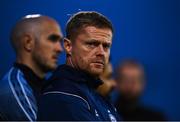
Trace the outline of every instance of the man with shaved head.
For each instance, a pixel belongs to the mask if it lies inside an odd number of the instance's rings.
[[[36,15],[28,15],[21,19],[15,26],[12,30],[11,35],[11,44],[15,51],[16,55],[16,59],[14,64],[12,67],[0,82],[0,118],[4,120],[27,120],[32,121],[36,120],[37,106],[37,101],[41,93],[42,88],[46,73],[53,70],[57,67],[58,56],[62,50],[62,48],[60,43],[62,39],[62,34],[60,28],[58,24],[55,20],[51,18],[46,16]]]

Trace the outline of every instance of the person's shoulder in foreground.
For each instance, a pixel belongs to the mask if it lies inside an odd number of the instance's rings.
[[[0,105],[0,111],[1,119],[4,120],[35,120],[36,116],[36,112],[37,110],[35,106],[36,103],[35,98],[32,92],[32,88],[28,85],[28,83],[24,77],[24,76],[23,72],[18,68],[19,67],[13,66],[4,77],[0,81],[0,100],[1,98]]]
[[[112,103],[111,100],[111,95],[112,91],[114,91],[116,87],[116,83],[112,76],[113,72],[112,64],[109,61],[109,63],[105,65],[105,68],[103,72],[100,77],[100,78],[103,82],[103,84],[99,86],[96,90],[98,92],[97,96],[98,95],[101,100],[101,105],[103,106],[102,109],[103,107],[105,112],[106,110],[107,116],[105,117],[110,117],[112,121],[114,117],[115,119],[119,120],[117,121],[122,120],[120,116],[119,116],[115,107]]]

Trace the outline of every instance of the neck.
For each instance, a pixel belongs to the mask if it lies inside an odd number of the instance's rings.
[[[38,77],[43,78],[45,77],[46,73],[41,70],[38,65],[34,63],[31,59],[26,57],[27,58],[22,57],[24,58],[20,57],[17,57],[16,62],[22,64],[23,64],[29,67]]]
[[[67,55],[66,60],[66,64],[78,70],[80,70],[80,69],[73,61],[71,56],[69,55]]]
[[[66,60],[66,64],[74,68],[75,68],[75,67],[72,61],[71,57],[67,56]]]

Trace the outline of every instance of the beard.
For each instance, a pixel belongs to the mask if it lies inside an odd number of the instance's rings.
[[[39,55],[36,53],[37,54],[33,55],[33,60],[37,68],[38,67],[42,72],[46,73],[56,69],[57,65],[57,63],[52,63],[46,58],[42,55],[41,54]]]
[[[104,70],[105,61],[104,57],[103,59],[97,59],[99,58],[92,59],[92,58],[88,60],[84,58],[80,57],[77,58],[77,59],[73,61],[74,60],[72,60],[75,67],[78,69],[82,70],[87,73],[91,75],[91,76],[98,77],[99,77]],[[99,66],[94,63],[100,63],[100,64]]]

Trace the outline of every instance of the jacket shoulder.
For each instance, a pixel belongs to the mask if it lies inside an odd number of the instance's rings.
[[[40,101],[38,108],[38,120],[77,120],[81,121],[88,120],[94,120],[96,119],[94,115],[91,111],[90,105],[87,100],[80,96],[79,95],[65,92],[57,91],[50,91],[52,92],[47,92],[43,94],[42,98]],[[54,114],[54,113],[58,113],[59,114]],[[49,107],[48,105],[49,103]]]
[[[35,120],[36,118],[36,112],[34,103],[35,105],[34,96],[30,93],[32,93],[32,89],[30,87],[27,83],[23,76],[23,73],[17,68],[12,67],[8,72],[3,78],[0,82],[0,100],[1,98],[0,110],[1,114],[7,119],[5,120]],[[9,109],[10,108],[12,109]]]

